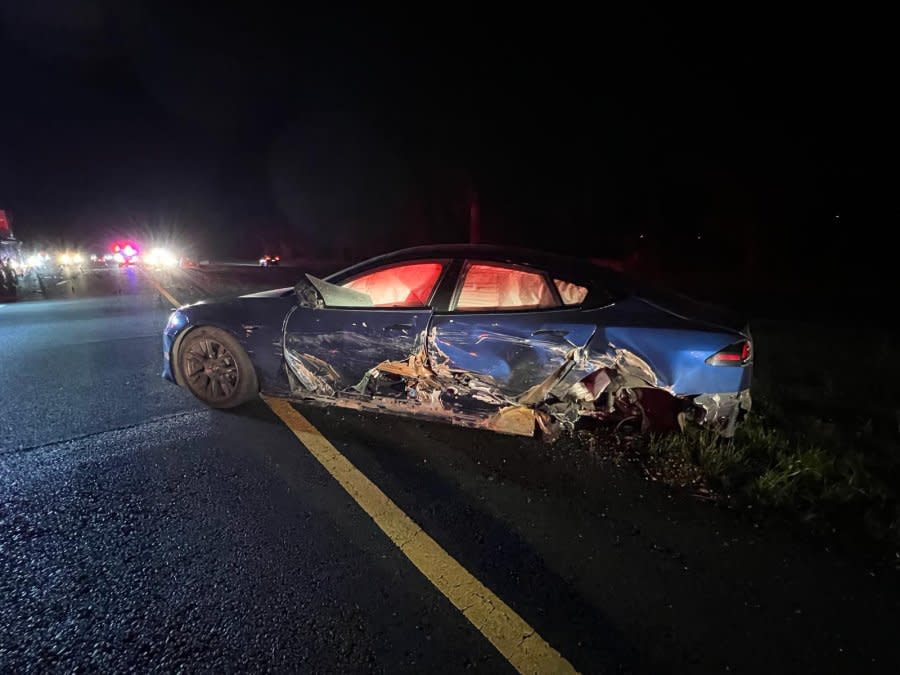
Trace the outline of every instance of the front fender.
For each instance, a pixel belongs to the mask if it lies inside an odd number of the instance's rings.
[[[224,303],[197,304],[176,311],[183,316],[183,324],[173,335],[167,331],[170,379],[179,384],[184,383],[179,371],[177,353],[186,335],[192,330],[201,326],[211,326],[224,331],[234,337],[246,352],[256,371],[261,391],[277,391],[288,387],[283,367],[282,338],[283,318],[294,304],[291,298],[238,298]]]

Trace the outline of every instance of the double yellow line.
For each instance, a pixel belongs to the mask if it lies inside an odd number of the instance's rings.
[[[575,673],[573,666],[511,608],[463,567],[342,454],[304,417],[288,401],[262,396],[263,400],[309,451],[399,549],[422,573],[508,661],[519,673]],[[148,274],[149,282],[175,307],[182,305]]]

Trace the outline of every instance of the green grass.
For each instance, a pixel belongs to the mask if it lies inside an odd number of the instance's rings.
[[[681,467],[688,462],[711,487],[739,502],[776,509],[834,533],[866,537],[895,546],[900,545],[900,447],[900,366],[897,361],[896,339],[886,335],[858,335],[850,329],[842,332],[804,325],[772,324],[755,327],[754,336],[757,348],[753,390],[754,409],[732,439],[722,439],[702,428],[646,439],[640,448],[650,465],[671,462]]]
[[[733,439],[724,439],[709,430],[692,429],[676,434],[651,436],[642,447],[651,468],[667,462],[679,467],[675,473],[655,469],[654,474],[675,476],[677,481],[684,483],[684,464],[689,462],[714,490],[743,504],[756,504],[785,511],[822,528],[848,527],[859,529],[853,535],[864,533],[872,539],[900,545],[900,513],[897,502],[897,485],[885,480],[884,459],[857,447],[818,444],[804,437],[795,437],[788,431],[771,426],[762,416],[750,414]],[[892,469],[895,476],[897,469],[895,456]]]

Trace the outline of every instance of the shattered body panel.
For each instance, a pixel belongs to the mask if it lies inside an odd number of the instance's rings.
[[[590,291],[583,304],[565,307],[557,294],[553,308],[534,307],[518,311],[475,310],[451,311],[465,267],[463,259],[452,263],[457,247],[441,247],[420,260],[442,259],[445,268],[427,306],[374,306],[366,294],[339,286],[346,279],[356,279],[368,269],[382,269],[391,256],[335,274],[326,280],[302,279],[291,294],[282,289],[221,303],[195,305],[179,310],[183,320],[168,327],[165,336],[166,376],[178,382],[177,370],[171,367],[179,340],[194,325],[215,325],[230,331],[244,346],[257,369],[262,390],[269,394],[340,406],[427,417],[508,433],[530,435],[539,430],[552,437],[558,429],[574,426],[581,419],[637,421],[642,429],[675,429],[688,423],[707,424],[731,436],[741,413],[750,407],[751,359],[728,368],[709,363],[710,356],[750,338],[742,323],[724,311],[706,311],[703,306],[678,297],[667,306],[668,297],[638,288],[629,290],[606,272],[597,275],[601,283],[562,267],[546,268],[547,279],[569,279]],[[415,262],[416,257],[402,251],[394,257]],[[487,249],[476,247],[482,261]]]
[[[736,393],[725,393],[705,394],[695,397],[693,402],[703,410],[703,418],[701,422],[716,429],[725,437],[733,436],[741,414],[751,409],[751,397],[749,388]]]
[[[572,322],[572,310],[525,312],[513,316],[508,313],[448,314],[433,317],[427,356],[434,362],[455,370],[466,371],[493,384],[504,396],[516,396],[545,380],[566,362],[570,361],[571,350],[585,347],[597,328],[593,324]]]
[[[395,313],[375,310],[348,311],[296,310],[317,313],[314,321],[302,314],[297,322],[289,319],[285,336],[285,353],[296,395],[344,398],[353,407],[398,409],[512,433],[532,434],[536,423],[572,425],[581,417],[606,418],[647,417],[650,410],[664,411],[674,425],[678,415],[692,409],[689,420],[716,423],[724,433],[733,433],[737,411],[748,404],[749,369],[723,369],[704,364],[703,359],[735,340],[731,333],[672,327],[669,317],[662,320],[663,327],[603,325],[631,315],[628,307],[610,307],[574,315],[574,311],[463,315],[406,311],[402,332],[386,330],[398,326]],[[696,391],[721,391],[736,393],[692,396]],[[643,390],[665,393],[668,402]],[[314,326],[305,333],[290,326]],[[484,416],[480,425],[469,418]]]
[[[301,384],[315,394],[331,395],[357,384],[372,367],[385,360],[405,360],[421,346],[431,313],[428,309],[403,310],[349,309],[318,309],[299,306],[292,310],[285,323],[284,348],[288,365]]]

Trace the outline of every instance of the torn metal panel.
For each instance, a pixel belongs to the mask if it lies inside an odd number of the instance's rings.
[[[416,380],[420,385],[419,390],[426,388],[433,389],[441,388],[436,375],[432,369],[426,365],[425,360],[424,350],[419,350],[415,354],[411,355],[406,362],[400,362],[384,361],[377,365],[375,369],[380,372],[396,375],[412,380]]]
[[[703,394],[693,398],[693,403],[704,412],[699,422],[716,430],[723,436],[732,437],[736,430],[737,424],[742,414],[750,411],[752,404],[749,388],[737,393],[723,393]]]
[[[646,361],[636,354],[609,344],[603,352],[595,353],[590,346],[575,355],[572,368],[551,391],[557,398],[578,397],[580,389],[573,393],[573,389],[587,378],[591,377],[600,372],[605,372],[607,376],[614,379],[618,388],[627,387],[656,387],[668,389],[660,385],[658,376]]]
[[[467,399],[470,403],[469,408],[484,408],[473,404],[477,402],[497,407],[511,402],[499,394],[491,383],[482,381],[465,372],[451,370],[445,366],[432,367],[429,363],[426,351],[422,349],[405,361],[384,361],[368,372],[361,382],[353,388],[358,392],[379,393],[379,387],[371,384],[386,375],[402,379],[405,384],[406,397],[418,398],[425,394],[436,394],[446,407],[464,408]]]
[[[364,309],[356,310],[297,307],[285,321],[284,332],[284,351],[289,367],[297,361],[311,356],[328,365],[335,375],[334,390],[338,392],[358,384],[368,372],[378,364],[385,361],[406,361],[421,348],[431,310],[413,309]],[[303,387],[303,378],[298,376],[299,384]]]
[[[333,369],[322,361],[308,354],[299,354],[291,350],[285,350],[285,358],[290,374],[294,376],[299,387],[312,394],[324,396],[334,396],[336,391],[335,386],[338,379]],[[291,380],[292,386],[295,380]]]
[[[417,418],[425,418],[475,429],[483,429],[495,432],[529,436],[533,436],[535,425],[533,417],[529,426],[524,420],[525,415],[519,413],[504,419],[502,423],[492,424],[496,416],[487,417],[482,413],[466,412],[438,405],[431,405],[399,399],[375,397],[369,398],[339,398],[335,399],[316,397],[304,399],[311,403],[327,406],[333,405],[343,408],[373,412],[385,412],[394,415]],[[535,416],[538,412],[532,411]]]
[[[587,403],[596,401],[612,382],[612,378],[605,369],[595,371],[570,387],[568,393],[568,397],[572,399],[583,403]]]
[[[486,427],[497,432],[527,436],[533,436],[535,428],[535,410],[522,406],[509,406],[502,409],[488,419]]]
[[[543,381],[535,385],[516,398],[518,403],[525,406],[532,406],[544,401],[549,397],[551,392],[565,377],[575,364],[578,350],[574,349],[569,351],[565,359],[554,372],[550,373]]]
[[[299,357],[311,365],[322,378],[331,383],[336,384],[340,380],[336,370],[331,365],[319,358],[310,354],[303,354]]]
[[[518,397],[527,390],[547,380],[570,356],[572,349],[585,347],[596,330],[595,324],[573,322],[571,312],[557,311],[544,312],[455,314],[437,315],[433,317],[427,345],[431,362],[444,364],[450,369],[467,372],[484,381],[490,382],[506,397]]]

